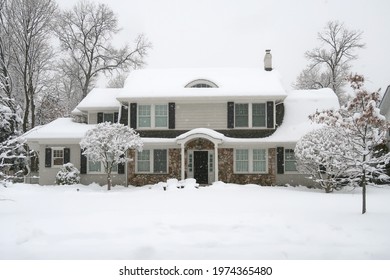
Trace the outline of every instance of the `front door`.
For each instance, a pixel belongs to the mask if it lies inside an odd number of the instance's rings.
[[[194,177],[199,184],[208,184],[208,152],[206,151],[194,151]]]

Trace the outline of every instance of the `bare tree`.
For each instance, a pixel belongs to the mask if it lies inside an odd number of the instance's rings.
[[[344,24],[337,21],[328,22],[323,31],[318,33],[318,39],[322,45],[305,53],[305,57],[309,60],[309,65],[298,77],[295,87],[301,89],[309,89],[314,85],[320,87],[327,87],[332,88],[338,97],[341,105],[347,102],[343,88],[347,84],[346,77],[348,76],[352,61],[357,59],[356,51],[366,45],[361,42],[363,32],[358,30],[350,30],[345,27]]]
[[[0,105],[6,106],[10,110],[11,114],[9,121],[9,131],[8,131],[10,135],[14,134],[18,129],[19,124],[17,114],[17,107],[12,91],[12,82],[11,65],[10,46],[9,26],[5,10],[8,4],[8,0],[0,0],[0,62]]]
[[[63,12],[59,18],[58,28],[56,32],[61,44],[62,49],[67,52],[70,58],[69,60],[64,60],[64,68],[68,69],[70,75],[77,80],[82,91],[81,99],[85,97],[93,86],[99,73],[121,69],[125,70],[142,66],[144,63],[144,58],[151,46],[144,35],[139,35],[135,42],[135,47],[132,49],[127,45],[119,49],[114,48],[111,44],[112,37],[119,32],[117,17],[111,9],[105,4],[98,4],[82,1],[77,4],[70,10]]]
[[[128,77],[129,73],[127,72],[121,72],[123,73],[119,73],[108,81],[107,86],[107,88],[123,88],[127,77]]]
[[[44,81],[50,64],[53,57],[53,52],[49,41],[53,17],[57,9],[56,3],[52,0],[11,0],[6,8],[6,12],[8,20],[11,51],[10,54],[12,57],[16,78],[21,81],[24,98],[23,132],[35,126],[35,117],[36,99],[40,91],[46,86]]]

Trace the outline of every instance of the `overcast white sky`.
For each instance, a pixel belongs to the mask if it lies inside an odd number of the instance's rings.
[[[390,57],[389,53],[390,39],[390,1],[382,0],[305,0],[296,1],[282,0],[142,0],[94,0],[92,1],[107,3],[119,17],[119,24],[122,28],[116,43],[133,40],[138,33],[144,33],[154,46],[147,59],[147,68],[182,67],[263,67],[263,59],[266,48],[272,50],[274,68],[279,70],[286,88],[289,89],[297,76],[307,63],[304,52],[318,46],[317,35],[329,20],[340,20],[350,29],[358,29],[364,32],[363,37],[366,47],[358,52],[360,58],[354,64],[352,71],[366,75],[366,86],[370,89],[382,88],[382,94],[390,83]],[[78,0],[57,0],[61,8],[71,8]]]

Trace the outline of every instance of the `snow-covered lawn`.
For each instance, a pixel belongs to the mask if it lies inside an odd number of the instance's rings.
[[[16,184],[7,188],[0,187],[0,259],[278,259],[390,259],[390,187],[369,187],[368,192],[368,214],[360,215],[361,193],[359,189],[326,194],[321,191],[308,189],[304,187],[261,187],[253,185],[240,186],[218,182],[209,187],[164,191],[159,187],[115,187],[108,193],[105,188],[96,185],[84,186],[45,186]]]

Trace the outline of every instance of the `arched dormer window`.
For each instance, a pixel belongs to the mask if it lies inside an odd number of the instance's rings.
[[[189,83],[184,87],[189,88],[218,88],[218,86],[214,83],[208,80],[204,79],[198,79]]]

